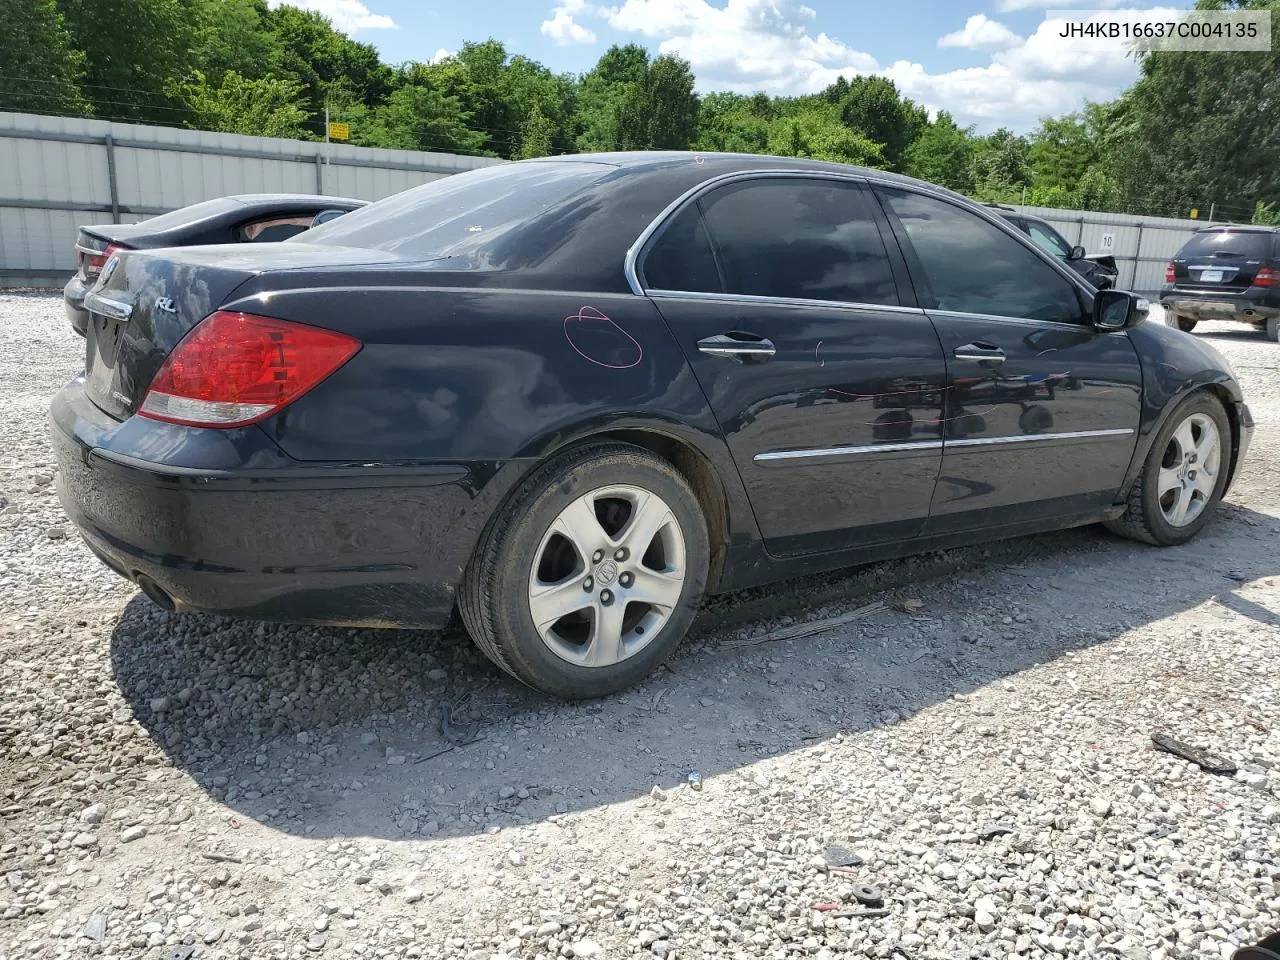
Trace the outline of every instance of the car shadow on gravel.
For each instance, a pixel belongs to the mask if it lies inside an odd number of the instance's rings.
[[[167,614],[140,595],[130,601],[112,633],[111,656],[116,681],[150,740],[143,753],[162,756],[236,816],[303,837],[369,836],[395,840],[453,836],[543,820],[637,797],[683,782],[690,769],[707,779],[731,773],[759,759],[908,719],[923,708],[1212,599],[1261,622],[1274,622],[1275,614],[1234,594],[1243,583],[1280,573],[1280,556],[1270,549],[1277,520],[1229,503],[1218,520],[1190,545],[1168,550],[1146,548],[1089,528],[924,556],[712,599],[680,652],[636,689],[599,701],[576,705],[549,700],[522,687],[489,665],[457,627],[437,633],[266,625],[205,616]],[[772,629],[882,601],[866,618],[803,640],[755,642]],[[924,601],[915,614],[894,608],[904,598]]]

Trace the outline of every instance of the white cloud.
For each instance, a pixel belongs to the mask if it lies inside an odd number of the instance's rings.
[[[540,32],[562,46],[577,44],[594,44],[598,38],[595,33],[575,20],[575,15],[588,10],[586,0],[560,0],[554,9],[552,18],[541,23]]]
[[[904,94],[932,111],[947,110],[962,124],[973,124],[983,133],[1004,125],[1021,132],[1033,128],[1041,116],[1058,115],[1079,108],[1085,100],[1099,101],[1113,98],[1138,77],[1138,64],[1120,41],[1067,41],[1058,37],[1063,21],[1046,21],[1023,40],[999,23],[980,16],[970,18],[959,34],[973,40],[1008,32],[986,65],[936,73],[921,63],[903,60],[884,66],[872,56],[816,29],[816,12],[794,0],[625,0],[613,8],[590,7],[587,0],[570,0],[574,9],[605,17],[613,29],[659,41],[659,52],[678,54],[691,62],[700,90],[765,91],[779,96],[817,92],[841,76],[880,74],[892,79]],[[1173,10],[1166,8],[1118,11],[1129,19],[1168,20]],[[1090,0],[1092,9],[1111,7],[1124,0]],[[1064,0],[1038,4],[1056,9]]]
[[[1058,115],[1076,109],[1086,100],[1100,101],[1114,97],[1137,78],[1138,66],[1122,40],[1063,40],[1059,35],[1065,21],[1060,19],[1043,21],[1034,34],[1015,47],[993,53],[990,65],[931,74],[920,64],[900,60],[883,71],[907,95],[933,110],[947,109],[963,122],[974,122],[981,130],[1006,125],[1016,130],[1030,129],[1042,115]],[[1167,20],[1175,13],[1172,8],[1123,11],[1128,19]]]
[[[442,47],[437,49],[428,62],[432,64],[437,64],[442,61],[456,56],[457,51],[451,51]]]
[[[660,40],[659,52],[676,54],[690,61],[701,89],[751,92],[762,89],[779,94],[809,93],[823,88],[839,76],[873,72],[878,67],[874,58],[822,33],[813,34],[809,25],[816,15],[813,9],[791,0],[728,0],[722,8],[703,0],[624,0],[621,6],[604,11],[612,28]]]
[[[269,6],[275,8],[284,5],[294,6],[303,9],[319,12],[331,20],[337,29],[349,34],[364,30],[389,29],[398,29],[398,26],[391,17],[374,13],[360,0],[269,0]]]
[[[945,35],[938,40],[938,47],[980,48],[985,47],[1008,47],[1020,43],[1022,39],[1002,23],[992,20],[980,13],[967,18],[963,29]]]

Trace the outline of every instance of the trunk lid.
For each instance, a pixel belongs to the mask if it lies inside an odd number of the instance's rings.
[[[122,420],[134,414],[165,357],[195,325],[233,298],[235,292],[265,272],[353,267],[395,261],[400,258],[380,251],[290,243],[254,245],[233,244],[120,253],[105,266],[96,284],[85,297],[85,308],[91,313],[87,329],[86,392],[91,401],[110,416]]]
[[[1260,267],[1273,263],[1273,235],[1270,231],[1228,229],[1199,231],[1186,243],[1173,260],[1175,289],[1202,292],[1240,292],[1251,286]]]

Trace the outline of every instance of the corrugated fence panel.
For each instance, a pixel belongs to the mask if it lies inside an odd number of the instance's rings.
[[[318,193],[373,200],[446,175],[502,162],[494,159],[427,152],[398,151],[127,124],[88,119],[0,112],[0,285],[61,285],[75,266],[74,241],[80,224],[129,222],[211,198],[240,193]]]

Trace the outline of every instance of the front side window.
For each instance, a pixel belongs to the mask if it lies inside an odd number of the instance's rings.
[[[910,191],[883,188],[882,195],[891,214],[899,220],[918,261],[924,277],[912,277],[923,300],[940,310],[986,315],[1075,323],[1083,322],[1083,307],[1073,285],[1033,252],[994,225],[955,204]]]
[[[811,178],[769,178],[732,183],[714,190],[698,200],[727,294],[892,305],[900,303],[886,251],[865,191],[857,184]]]

